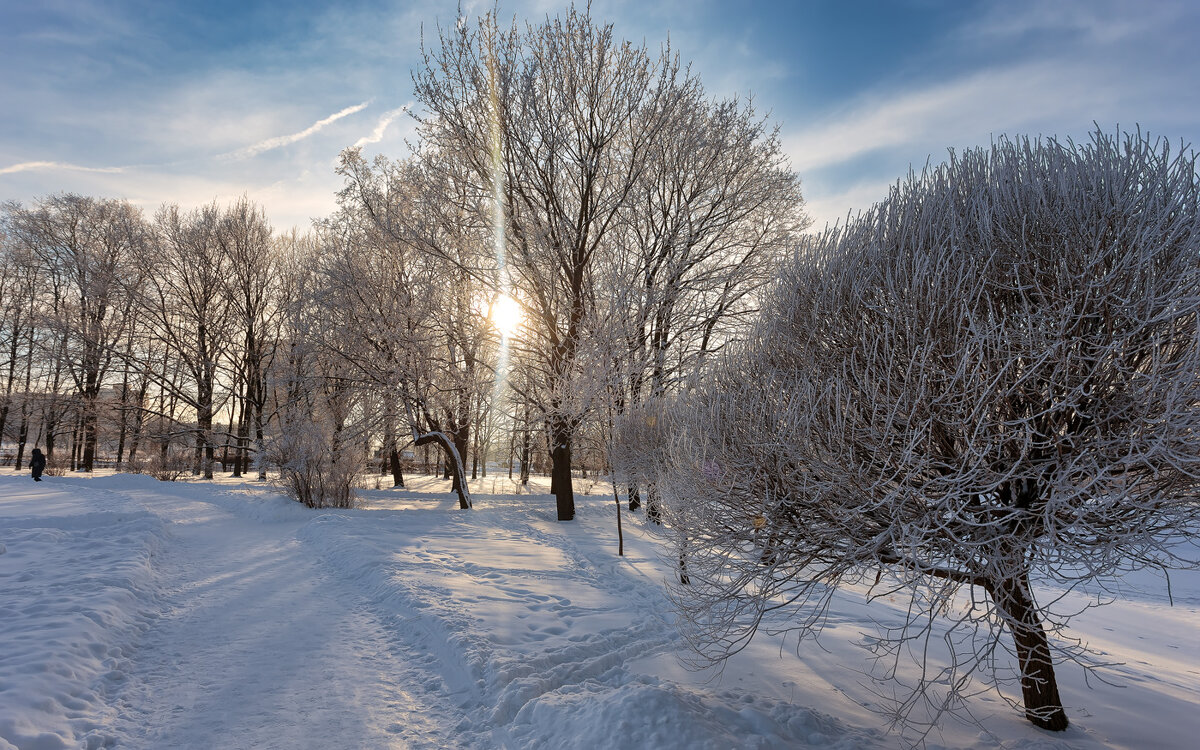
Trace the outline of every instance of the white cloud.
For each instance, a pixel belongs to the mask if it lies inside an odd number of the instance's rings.
[[[240,159],[249,158],[264,152],[292,144],[313,135],[328,125],[338,120],[363,110],[370,105],[370,100],[359,104],[345,108],[315,123],[302,131],[288,135],[270,138],[234,152],[223,155],[229,158]]]
[[[376,143],[381,141],[388,126],[397,118],[406,112],[411,108],[411,103],[395,109],[390,110],[382,115],[375,128],[370,135],[359,138],[353,145],[356,148],[367,144]]]
[[[0,168],[0,175],[31,171],[56,170],[102,173],[120,173],[125,171],[125,167],[90,167],[62,162],[46,161],[21,162],[7,167]]]
[[[806,197],[805,210],[812,220],[810,232],[819,232],[829,226],[846,224],[847,218],[851,218],[886,198],[895,181],[868,181],[857,183],[844,190],[833,193],[818,192],[815,196]]]

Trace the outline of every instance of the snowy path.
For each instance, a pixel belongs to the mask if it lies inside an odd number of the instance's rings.
[[[402,683],[414,673],[370,609],[308,554],[295,535],[303,522],[252,523],[209,501],[180,499],[168,488],[126,493],[169,522],[173,539],[158,564],[162,577],[165,612],[146,633],[130,670],[128,688],[119,694],[116,728],[122,746],[254,748],[279,747],[433,747],[435,738],[446,734],[446,712],[429,698],[423,685]]]
[[[899,737],[884,733],[874,684],[864,680],[864,635],[901,615],[892,605],[849,590],[835,596],[820,646],[762,635],[718,672],[687,673],[677,661],[685,647],[672,624],[663,584],[675,574],[660,538],[637,517],[626,516],[626,557],[616,557],[612,498],[580,496],[577,521],[557,523],[550,495],[476,493],[477,509],[464,513],[436,479],[408,491],[366,490],[364,509],[313,511],[286,500],[264,486],[233,481],[160,483],[144,476],[54,477],[40,484],[0,471],[0,750],[211,748],[687,748],[691,750],[798,748],[877,750],[899,746]],[[994,692],[975,695],[969,708],[981,724],[950,721],[930,738],[929,748],[1083,750],[1189,747],[1198,730],[1200,572],[1173,575],[1175,607],[1169,606],[1159,581],[1130,575],[1128,597],[1074,619],[1071,630],[1121,665],[1108,670],[1119,685],[1090,681],[1065,664],[1059,675],[1073,727],[1054,737],[1035,729]]]

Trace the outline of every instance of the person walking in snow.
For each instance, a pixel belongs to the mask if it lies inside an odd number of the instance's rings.
[[[34,481],[42,481],[41,477],[46,465],[46,458],[39,448],[34,448],[31,455],[30,464],[29,463]]]

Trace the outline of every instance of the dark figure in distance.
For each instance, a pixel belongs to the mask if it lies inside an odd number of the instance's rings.
[[[41,477],[46,465],[46,456],[37,448],[33,448],[32,455],[30,461],[30,465],[32,476],[35,481],[41,481]]]

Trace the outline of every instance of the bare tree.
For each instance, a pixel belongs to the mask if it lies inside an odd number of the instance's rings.
[[[538,374],[531,379],[551,440],[553,486],[560,521],[574,518],[571,463],[573,436],[587,414],[572,382],[581,372],[595,300],[594,278],[598,256],[641,172],[679,73],[678,61],[667,52],[655,62],[644,48],[615,40],[611,26],[597,27],[588,15],[571,8],[562,16],[525,29],[499,27],[493,14],[483,17],[475,30],[465,23],[439,33],[440,48],[425,52],[424,67],[414,73],[417,96],[428,113],[421,121],[421,136],[460,167],[477,195],[492,196],[494,228],[505,274],[520,291],[528,322],[523,363]]]
[[[249,446],[253,427],[254,452],[259,480],[266,480],[266,466],[264,457],[267,398],[266,374],[277,338],[282,310],[278,302],[279,265],[271,227],[263,211],[244,197],[226,209],[221,218],[218,237],[227,270],[224,287],[230,311],[236,320],[240,345],[233,347],[240,361],[235,363],[243,388],[241,417],[238,421],[237,452],[234,475],[239,476],[248,469]]]
[[[31,208],[12,212],[12,227],[53,282],[54,298],[51,315],[43,321],[61,332],[63,362],[77,393],[82,443],[81,469],[89,472],[93,468],[97,443],[98,401],[121,341],[127,333],[133,307],[127,290],[138,288],[142,268],[133,260],[143,251],[148,235],[140,212],[125,202],[63,194],[41,199]]]
[[[280,259],[283,324],[278,356],[272,359],[269,377],[275,401],[276,433],[267,446],[267,459],[279,469],[279,482],[292,497],[310,507],[352,507],[355,502],[354,484],[363,469],[362,424],[361,413],[357,413],[359,395],[347,373],[344,359],[331,356],[327,347],[322,346],[322,331],[327,310],[321,306],[321,278],[317,260],[321,245],[309,236],[287,244]]]
[[[636,408],[648,398],[659,398],[679,388],[703,368],[707,358],[743,333],[758,309],[758,291],[774,279],[787,252],[807,222],[803,214],[798,177],[789,169],[776,134],[748,103],[731,100],[708,102],[698,80],[688,80],[675,93],[660,134],[650,145],[650,155],[622,214],[614,243],[626,250],[606,258],[607,288],[604,301],[615,348],[610,357],[625,381],[618,396],[617,412]],[[629,490],[630,509],[640,506],[639,485],[634,475]],[[649,486],[648,518],[659,520],[654,490]]]
[[[405,162],[392,163],[381,157],[368,165],[354,149],[343,153],[340,171],[347,183],[340,197],[341,211],[324,224],[323,238],[334,248],[326,265],[332,296],[344,303],[332,313],[366,347],[341,347],[342,354],[353,359],[362,379],[377,389],[385,404],[394,404],[418,446],[433,442],[442,446],[461,506],[469,506],[466,475],[475,403],[491,394],[490,381],[496,369],[496,337],[487,318],[486,302],[496,287],[496,265],[487,244],[492,232],[481,219],[469,182],[455,177],[455,168],[439,151],[426,148]],[[391,446],[392,464],[398,462],[398,445]]]
[[[834,589],[845,584],[875,581],[874,591],[908,598],[906,625],[884,634],[886,674],[904,680],[898,655],[910,645],[926,650],[941,635],[932,622],[945,618],[950,664],[924,664],[896,711],[903,720],[922,704],[936,713],[959,706],[975,673],[997,678],[996,651],[1015,653],[1025,714],[1038,727],[1062,731],[1068,723],[1055,680],[1054,656],[1090,663],[1063,633],[1071,614],[1060,597],[1093,580],[1139,567],[1196,564],[1178,558],[1175,543],[1200,524],[1196,492],[1200,471],[1200,196],[1194,152],[1171,156],[1167,144],[1136,135],[1112,137],[1097,131],[1087,144],[1001,139],[989,149],[969,151],[894,187],[888,199],[853,222],[810,239],[776,290],[754,338],[676,413],[677,432],[660,464],[671,523],[685,533],[690,586],[678,590],[692,642],[703,655],[720,660],[741,649],[776,609],[791,613],[784,627],[808,634],[819,632]]]
[[[225,293],[228,261],[221,244],[222,216],[216,203],[186,213],[176,205],[164,205],[155,217],[157,238],[152,255],[147,255],[145,263],[155,271],[149,275],[142,301],[143,316],[171,356],[178,358],[187,377],[176,396],[195,411],[196,427],[193,472],[211,480],[213,476],[214,445],[213,424],[222,400],[218,375],[230,354],[233,330],[228,297]]]
[[[5,229],[9,212],[19,209],[13,204],[8,204],[0,221],[0,317],[0,382],[4,391],[0,396],[0,444],[8,436],[14,398],[21,402],[22,413],[27,413],[29,382],[21,389],[22,373],[30,372],[33,356],[33,339],[37,310],[37,283],[36,264],[28,247],[19,243],[14,234]]]

